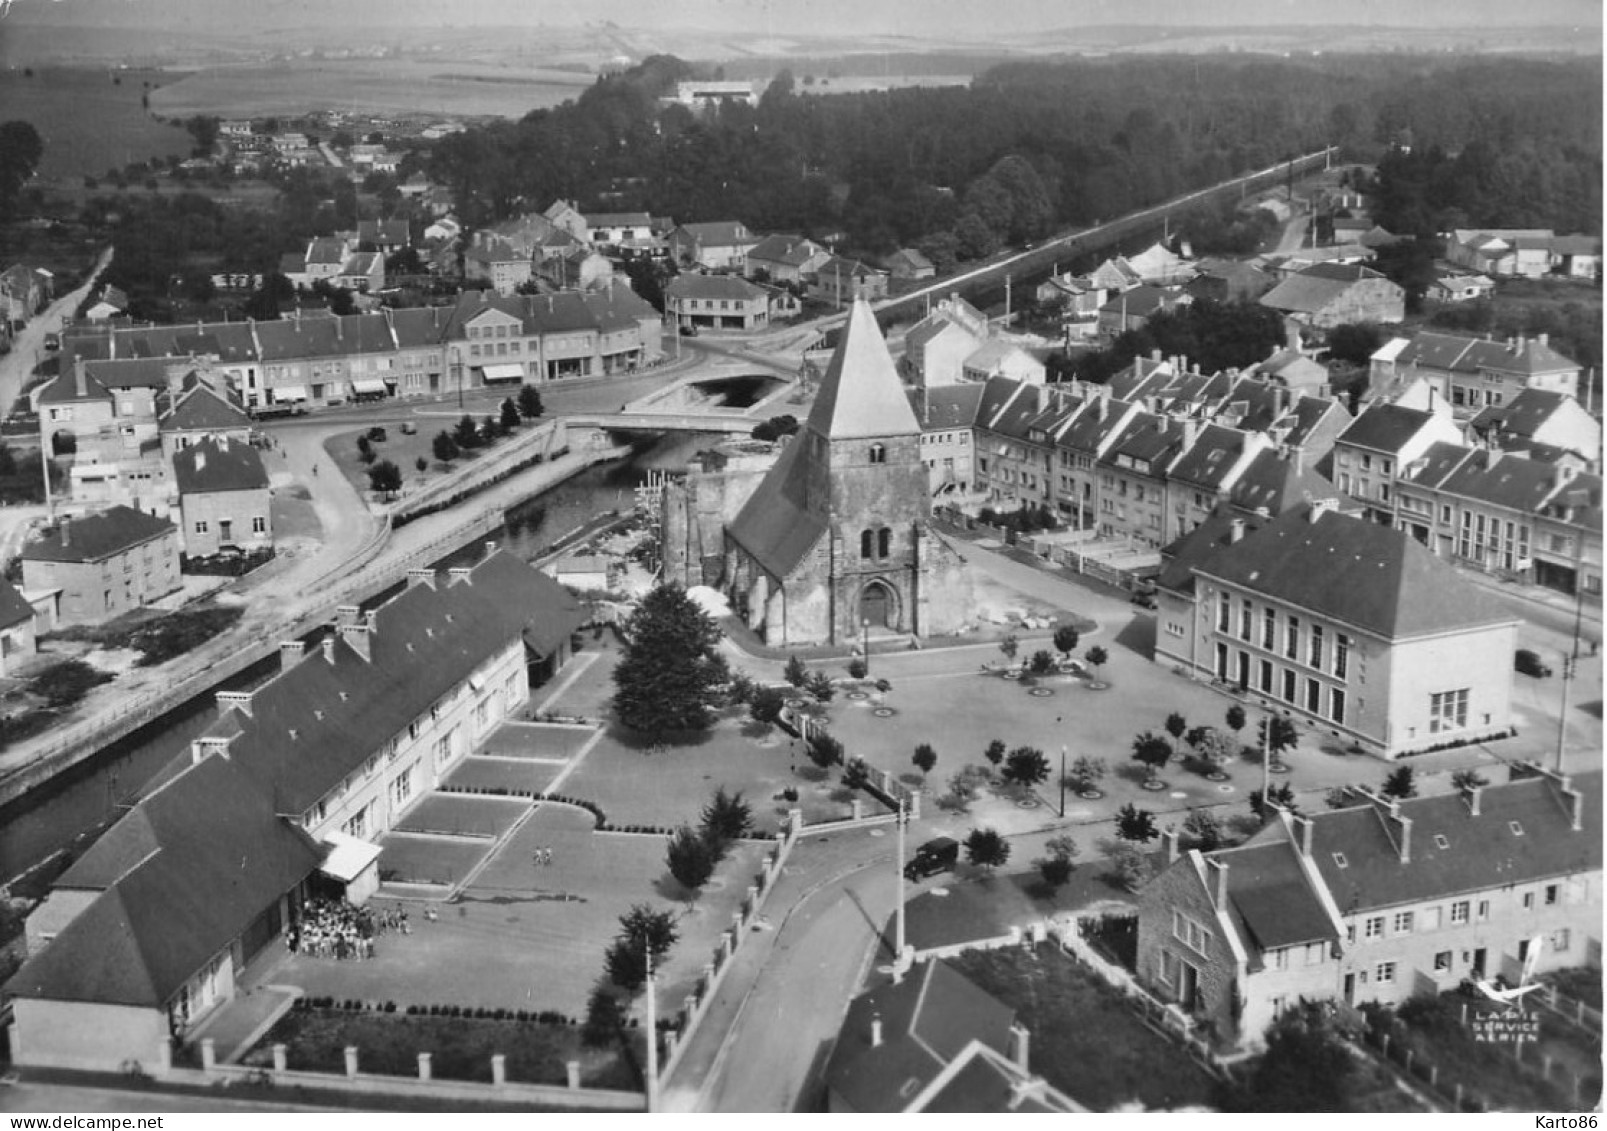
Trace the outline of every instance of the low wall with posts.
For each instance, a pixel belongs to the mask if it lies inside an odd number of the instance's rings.
[[[742,945],[754,920],[758,918],[793,848],[803,831],[801,811],[793,808],[790,813],[786,833],[767,853],[759,871],[748,888],[740,909],[732,913],[732,925],[723,932],[693,991],[687,994],[679,1010],[672,1012],[675,1024],[663,1034],[665,1047],[658,1077],[661,1083],[670,1079],[731,966],[733,958]],[[648,1039],[655,1039],[656,1034],[649,1034]]]
[[[272,1045],[273,1067],[263,1068],[218,1063],[212,1038],[201,1040],[201,1069],[174,1067],[170,1041],[160,1042],[154,1078],[165,1083],[207,1086],[237,1084],[407,1097],[440,1107],[453,1101],[513,1105],[523,1104],[614,1111],[640,1111],[646,1108],[645,1093],[581,1087],[579,1061],[567,1062],[567,1085],[533,1084],[507,1081],[504,1054],[490,1056],[491,1084],[433,1078],[431,1053],[419,1052],[417,1076],[384,1075],[361,1072],[361,1050],[353,1045],[345,1047],[343,1074],[288,1069],[286,1045]]]

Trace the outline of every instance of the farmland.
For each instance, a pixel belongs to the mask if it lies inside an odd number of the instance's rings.
[[[443,60],[392,59],[290,60],[281,63],[200,70],[152,94],[152,108],[163,116],[182,118],[201,113],[223,117],[291,116],[329,110],[398,115],[428,114],[446,117],[520,117],[534,109],[553,106],[578,95],[595,77],[586,71],[530,67],[502,67]]]
[[[121,168],[132,162],[189,153],[193,139],[180,127],[159,122],[142,107],[142,95],[155,89],[158,83],[173,80],[173,74],[155,71],[121,70],[113,72],[97,68],[38,68],[31,76],[24,70],[0,70],[0,118],[32,122],[45,143],[38,174],[42,179],[69,178],[100,174],[112,167]]]

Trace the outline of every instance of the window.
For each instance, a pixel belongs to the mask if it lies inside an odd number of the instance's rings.
[[[885,445],[879,444],[872,444],[869,450],[869,462],[873,464],[882,464],[886,462],[886,450]]]
[[[255,534],[265,534],[267,531],[267,521],[265,517],[261,516],[255,516],[252,520],[252,532]]]
[[[435,763],[437,767],[445,766],[450,757],[451,748],[449,738],[444,736],[435,741],[434,748]]]
[[[1514,837],[1524,836],[1524,830],[1520,823],[1515,820],[1509,821],[1509,829]]]
[[[1270,606],[1264,609],[1262,641],[1262,647],[1270,651],[1276,648],[1276,613]]]
[[[1524,893],[1522,900],[1522,907],[1527,912],[1532,912],[1536,906],[1535,894],[1533,891]]]
[[[1373,916],[1365,919],[1363,935],[1364,939],[1372,939],[1384,937],[1385,916]]]
[[[1206,954],[1211,941],[1211,932],[1189,917],[1175,910],[1173,916],[1174,936],[1199,953]]]
[[[1548,941],[1550,950],[1554,952],[1566,952],[1569,948],[1571,941],[1571,933],[1569,928],[1559,928],[1551,933]]]
[[[348,835],[360,839],[365,837],[367,830],[367,806],[348,820],[343,827],[343,831]]]
[[[869,559],[873,557],[873,531],[867,529],[861,532],[860,545],[860,555],[862,559]]]
[[[1321,707],[1321,694],[1322,686],[1317,680],[1308,678],[1306,684],[1305,709],[1312,714],[1319,714]]]
[[[1543,901],[1546,906],[1554,906],[1559,902],[1560,896],[1560,885],[1554,884],[1546,886],[1543,893],[1544,897]]]
[[[1444,850],[1449,849],[1449,839],[1442,834],[1435,834],[1433,839],[1437,848]]]
[[[1345,693],[1343,689],[1333,688],[1330,692],[1330,717],[1332,721],[1341,724],[1345,723]]]
[[[1227,632],[1231,630],[1231,598],[1225,593],[1219,596],[1218,631]]]
[[[1433,969],[1436,974],[1449,973],[1452,968],[1452,951],[1447,950],[1434,953]]]
[[[884,527],[878,531],[877,542],[878,558],[885,558],[889,556],[890,552],[890,540],[891,532],[889,528]]]
[[[1262,692],[1269,694],[1273,693],[1274,681],[1274,667],[1270,660],[1261,660],[1259,666],[1259,687]]]
[[[195,533],[200,534],[205,534],[208,530],[208,524],[206,520],[199,520],[195,522]]]
[[[1324,637],[1324,631],[1321,625],[1314,624],[1311,629],[1309,655],[1309,666],[1321,670],[1322,664]]]
[[[1248,641],[1252,638],[1253,614],[1252,602],[1248,599],[1243,599],[1241,604],[1240,639]]]
[[[1292,703],[1296,701],[1297,678],[1296,673],[1289,669],[1283,669],[1283,678],[1282,698],[1286,701]]]
[[[1395,913],[1392,929],[1393,934],[1412,934],[1414,921],[1414,913],[1409,911]]]
[[[1285,654],[1288,659],[1298,659],[1299,655],[1300,631],[1300,623],[1298,617],[1291,615],[1287,618]]]
[[[1351,638],[1343,633],[1338,633],[1335,640],[1333,673],[1337,678],[1344,679],[1347,674],[1349,653],[1351,648]]]
[[[1466,900],[1454,902],[1450,907],[1450,922],[1453,926],[1467,923],[1469,919],[1470,903]]]
[[[1430,718],[1430,733],[1438,733],[1466,728],[1467,719],[1468,689],[1460,689],[1453,691],[1431,693]]]
[[[1486,921],[1489,917],[1490,905],[1488,900],[1479,900],[1477,907],[1477,912],[1476,916],[1478,921]]]
[[[1337,868],[1344,869],[1348,867],[1348,860],[1343,852],[1335,852],[1331,855]]]
[[[1378,963],[1374,972],[1374,979],[1376,984],[1392,984],[1395,980],[1397,964],[1392,961]]]
[[[405,769],[394,778],[391,785],[391,795],[393,806],[400,807],[410,798],[412,792],[411,773],[411,767]]]

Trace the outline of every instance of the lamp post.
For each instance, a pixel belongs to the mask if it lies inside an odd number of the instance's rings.
[[[905,860],[905,829],[908,819],[904,798],[901,793],[897,821],[896,886],[895,945],[894,962],[896,966],[901,960],[905,946]]]
[[[868,636],[869,622],[868,617],[862,617],[862,650],[866,674],[869,675],[869,659]]]
[[[1062,744],[1060,763],[1059,796],[1059,816],[1064,819],[1065,813],[1066,771],[1067,747]]]
[[[646,1109],[650,1114],[658,1107],[658,1057],[656,1023],[655,993],[653,981],[651,939],[644,939],[644,946],[646,970],[645,988],[646,992],[647,1063],[646,1068]]]

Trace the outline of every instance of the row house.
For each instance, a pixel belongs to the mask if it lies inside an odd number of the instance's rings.
[[[985,389],[981,384],[963,384],[931,388],[921,387],[909,390],[911,406],[921,425],[921,458],[928,471],[930,492],[934,498],[955,503],[968,499],[976,489],[975,452],[976,425]]]
[[[1168,865],[1142,892],[1138,917],[1137,977],[1143,985],[1232,1043],[1256,1048],[1278,1015],[1302,1001],[1397,1005],[1414,996],[1444,994],[1471,977],[1518,981],[1527,960],[1541,973],[1597,962],[1602,940],[1600,771],[1574,779],[1534,766],[1518,766],[1507,783],[1400,801],[1356,789],[1344,807],[1307,816],[1281,810],[1249,841],[1233,848],[1178,854],[1175,833],[1164,836]]]
[[[1571,465],[1547,463],[1500,451],[1437,442],[1409,466],[1397,486],[1395,525],[1441,557],[1457,565],[1529,584],[1538,584],[1570,594],[1600,594],[1600,476],[1577,472]]]
[[[813,241],[793,235],[775,234],[766,237],[747,249],[742,274],[750,279],[762,272],[774,283],[802,283],[833,256],[829,250]]]
[[[742,271],[747,252],[759,240],[738,220],[680,224],[666,237],[670,253],[679,262],[698,266],[705,270]]]
[[[964,379],[964,363],[991,337],[987,318],[964,300],[955,296],[939,303],[938,307],[907,331],[904,340],[904,351],[899,364],[900,374],[909,383],[928,388],[957,384]]]
[[[1493,405],[1483,410],[1469,422],[1467,429],[1469,440],[1493,448],[1530,454],[1535,458],[1551,461],[1572,457],[1588,465],[1600,465],[1603,438],[1601,422],[1569,394],[1537,388],[1527,388],[1503,405]]]
[[[634,371],[661,359],[659,313],[625,286],[616,286],[593,293],[566,292],[539,296],[493,296],[485,292],[461,296],[451,312],[445,336],[446,363],[452,388],[471,388],[502,384],[541,383],[578,377],[605,376]]]
[[[1503,406],[1531,387],[1578,398],[1581,366],[1550,347],[1548,334],[1499,340],[1424,331],[1409,339],[1396,337],[1382,346],[1370,357],[1369,387],[1385,396],[1419,378],[1428,382],[1452,407],[1458,419],[1469,419],[1486,408]]]
[[[1463,439],[1444,401],[1439,400],[1433,409],[1417,409],[1398,404],[1375,404],[1364,411],[1337,439],[1333,453],[1332,477],[1342,496],[1359,506],[1365,516],[1375,522],[1393,524],[1395,511],[1394,492],[1408,465],[1422,456],[1436,443],[1457,444]]]
[[[986,382],[978,409],[975,448],[975,484],[997,510],[1053,506],[1053,459],[1042,417],[1051,413],[1049,395],[1043,388],[1000,377]]]
[[[1167,561],[1159,580],[1155,659],[1195,675],[1236,685],[1268,708],[1290,714],[1365,751],[1390,759],[1438,745],[1506,736],[1510,727],[1511,663],[1518,622],[1498,600],[1403,532],[1340,513],[1331,499],[1303,504],[1275,518],[1255,521],[1221,514],[1164,550]]]
[[[378,839],[446,778],[493,729],[528,703],[530,687],[562,667],[586,612],[561,587],[509,553],[495,553],[470,568],[412,571],[406,589],[369,613],[342,607],[328,636],[309,655],[300,642],[281,645],[282,672],[252,692],[219,692],[219,717],[143,789],[134,807],[61,875],[27,922],[28,959],[6,987],[13,1061],[31,1066],[110,1071],[131,1062],[167,1065],[174,1038],[193,1043],[199,1025],[235,996],[238,974],[296,925],[313,890],[335,888],[360,904],[378,887]]]

